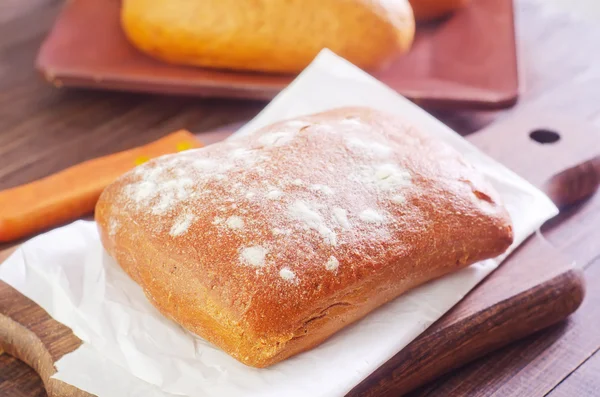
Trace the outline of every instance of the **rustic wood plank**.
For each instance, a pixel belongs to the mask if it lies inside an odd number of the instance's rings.
[[[596,396],[600,395],[600,351],[596,351],[596,353],[586,361],[574,372],[557,386],[547,397],[561,397],[584,396]]]

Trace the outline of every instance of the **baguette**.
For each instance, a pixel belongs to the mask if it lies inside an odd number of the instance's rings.
[[[285,0],[123,0],[121,16],[122,27],[129,41],[140,50],[153,57],[170,63],[214,68],[289,73],[297,73],[306,67],[323,48],[329,49],[360,67],[369,69],[381,66],[395,56],[408,50],[413,40],[415,25],[410,4],[404,0]]]

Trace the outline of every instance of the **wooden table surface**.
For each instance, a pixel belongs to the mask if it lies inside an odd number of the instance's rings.
[[[62,0],[0,0],[0,190],[37,179],[87,159],[140,145],[180,128],[187,128],[195,132],[208,130],[228,123],[250,119],[263,107],[263,102],[164,97],[132,94],[54,89],[45,83],[33,69],[36,51],[62,5]],[[600,266],[600,193],[593,198],[565,212],[542,229],[545,238],[584,269],[588,284],[587,296],[581,308],[567,321],[498,351],[414,392],[414,396],[463,395],[600,396]],[[596,54],[600,36],[600,29],[591,23],[574,21],[565,15],[542,11],[540,1],[516,0],[518,33],[524,85],[522,98],[517,107],[531,106],[562,114],[578,121],[600,125],[600,56]],[[3,353],[0,357],[0,396],[45,396],[42,383],[28,366]],[[451,113],[434,112],[439,117],[462,134],[472,133],[505,113],[460,111]],[[507,130],[505,139],[512,139]]]

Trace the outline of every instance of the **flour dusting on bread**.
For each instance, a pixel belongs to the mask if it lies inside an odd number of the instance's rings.
[[[242,263],[252,266],[257,267],[261,267],[265,266],[265,258],[269,250],[261,246],[253,246],[251,247],[243,248],[241,251],[240,256]]]
[[[237,216],[233,215],[235,216],[231,216],[227,219],[226,224],[230,229],[238,230],[242,230],[244,227],[244,221],[241,217]]]
[[[326,185],[316,184],[314,184],[309,187],[310,191],[311,190],[322,193],[328,195],[333,195],[334,193],[333,189]]]
[[[369,223],[376,224],[380,224],[384,222],[384,216],[374,210],[369,208],[370,209],[366,209],[359,214],[359,218],[363,221]]]
[[[510,243],[512,236],[508,216],[497,195],[473,168],[467,166],[457,152],[392,117],[372,110],[355,108],[335,110],[271,125],[255,132],[203,148],[161,157],[143,164],[108,187],[99,200],[96,214],[105,246],[161,310],[187,328],[221,347],[237,358],[252,365],[264,366],[296,353],[319,342],[339,328],[412,287],[479,260],[500,254]]]
[[[351,225],[349,221],[347,216],[347,212],[345,209],[338,207],[334,207],[332,213],[333,211],[333,215],[336,222],[341,228],[346,229],[350,229]]]
[[[339,261],[334,256],[330,256],[327,261],[325,266],[327,270],[331,271],[335,271],[338,269],[339,265]]]
[[[291,132],[275,132],[267,134],[261,136],[258,141],[262,144],[266,146],[281,146],[289,143],[294,137],[295,133]]]
[[[114,218],[109,221],[108,230],[108,234],[110,238],[114,237],[120,225],[119,221],[116,219]]]
[[[384,157],[389,155],[392,153],[392,149],[390,147],[378,142],[372,142],[366,141],[360,138],[354,137],[349,137],[345,142],[348,148],[353,151],[369,155],[376,155],[380,157]]]
[[[406,199],[403,195],[399,194],[396,194],[390,198],[390,200],[392,203],[401,205],[406,203]]]
[[[122,191],[123,208],[132,213],[142,214],[153,226],[154,234],[166,230],[173,239],[184,239],[191,228],[195,227],[238,245],[238,254],[230,259],[240,265],[261,268],[262,277],[272,274],[282,281],[301,281],[321,262],[328,271],[337,271],[340,263],[358,239],[388,239],[398,227],[387,217],[398,217],[425,226],[419,211],[406,212],[407,205],[421,193],[405,161],[411,153],[411,146],[421,140],[410,133],[400,136],[402,144],[392,135],[379,133],[360,113],[327,122],[309,117],[276,124],[259,132],[208,147],[165,156],[142,165],[129,174],[127,184]],[[328,144],[320,149],[324,153],[295,155],[321,139],[326,139]],[[311,258],[301,262],[288,262],[295,250],[302,250]],[[318,239],[319,245],[306,245],[311,235]],[[203,249],[202,243],[198,242],[198,251]],[[270,232],[265,235],[259,231],[264,229]]]
[[[187,232],[192,223],[196,219],[195,215],[188,213],[184,213],[178,217],[173,225],[170,230],[169,234],[174,237],[178,236]]]
[[[289,268],[285,267],[286,268],[282,268],[279,273],[282,279],[283,279],[286,281],[291,282],[295,281],[296,277],[295,273],[291,270]]]
[[[197,222],[206,231],[238,243],[239,254],[235,259],[241,265],[263,268],[285,268],[294,274],[293,280],[302,280],[311,266],[316,266],[321,255],[328,271],[334,271],[340,265],[335,253],[349,248],[358,237],[388,238],[391,232],[385,220],[386,206],[405,202],[414,192],[411,173],[401,164],[401,158],[393,155],[395,148],[393,140],[384,134],[372,135],[373,127],[358,114],[329,122],[309,118],[282,122],[260,132],[204,148],[161,157],[136,168],[128,177],[129,182],[121,196],[124,208],[147,218],[157,234],[166,229],[172,238],[181,239]],[[303,249],[308,235],[318,236],[321,246],[311,254],[315,258],[304,263],[285,263],[289,250]],[[295,153],[303,150],[326,135],[329,142],[322,150],[330,154],[294,158]],[[276,240],[263,247],[266,236],[256,233],[264,224]],[[287,271],[278,278],[288,281],[293,279]],[[353,187],[348,186],[347,179],[353,182]],[[209,212],[214,215],[203,221]],[[271,260],[265,260],[268,252]]]
[[[267,194],[267,198],[268,198],[272,200],[276,200],[282,197],[283,196],[283,192],[277,189],[272,189],[274,190],[270,190]]]
[[[312,229],[317,231],[322,237],[326,243],[333,246],[337,246],[337,234],[328,227],[323,216],[315,209],[311,208],[309,204],[300,200],[296,200],[289,208],[288,211],[291,218],[302,223]]]

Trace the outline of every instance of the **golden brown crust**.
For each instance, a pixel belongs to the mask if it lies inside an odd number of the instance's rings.
[[[406,0],[392,1],[380,0],[202,0],[123,0],[121,17],[123,29],[131,43],[149,55],[171,63],[230,69],[239,69],[278,72],[298,72],[308,65],[322,48],[328,48],[362,68],[371,68],[380,66],[392,57],[408,50],[413,40],[415,26],[411,8]]]
[[[429,21],[441,18],[460,8],[464,7],[472,1],[470,0],[409,0],[414,12],[414,16],[417,21]]]
[[[103,192],[95,212],[104,246],[164,314],[250,366],[265,367],[318,344],[338,330],[413,287],[473,263],[503,253],[512,242],[511,222],[495,191],[483,179],[454,149],[425,135],[394,117],[366,108],[344,108],[275,124],[254,133],[204,148],[155,159],[120,178]]]

